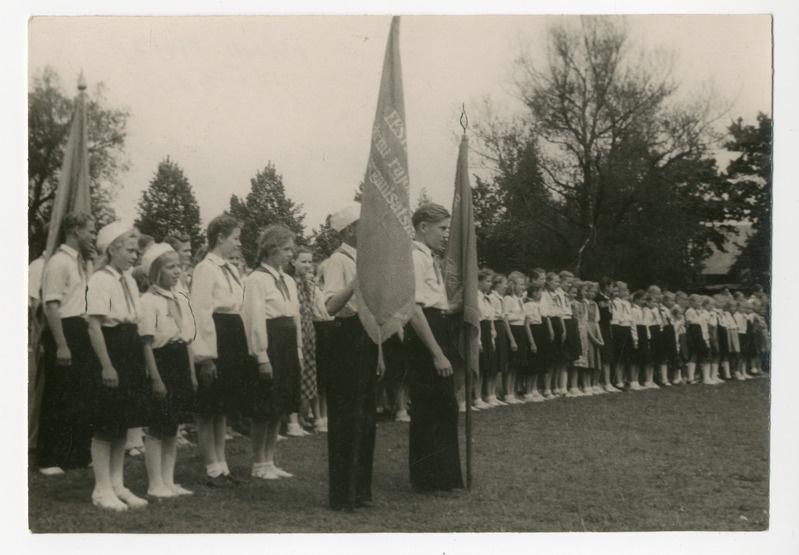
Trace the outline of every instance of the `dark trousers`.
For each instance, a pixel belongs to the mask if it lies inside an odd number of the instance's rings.
[[[328,425],[329,501],[332,509],[352,508],[360,502],[371,501],[372,470],[375,434],[377,347],[368,337],[357,316],[335,319],[334,345],[327,383]]]
[[[62,318],[62,326],[67,344],[70,349],[72,362],[70,366],[56,365],[56,344],[51,331],[46,328],[42,333],[45,381],[42,399],[37,442],[37,465],[41,468],[53,467],[76,468],[87,466],[91,462],[90,448],[92,432],[91,427],[91,408],[92,380],[90,364],[91,346],[89,339],[87,322],[81,318]]]
[[[458,444],[458,405],[455,395],[453,377],[440,377],[434,366],[432,356],[415,333],[412,326],[408,326],[408,354],[410,377],[411,418],[409,444],[409,465],[411,485],[415,491],[449,490],[463,487]],[[444,315],[426,309],[425,314],[436,341],[453,364],[457,357],[453,347],[455,338],[451,337],[451,328]]]

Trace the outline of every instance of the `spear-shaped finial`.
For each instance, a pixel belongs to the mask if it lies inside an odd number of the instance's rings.
[[[464,134],[465,135],[468,128],[469,121],[465,111],[465,102],[462,106],[462,113],[460,117],[460,124],[463,130]]]

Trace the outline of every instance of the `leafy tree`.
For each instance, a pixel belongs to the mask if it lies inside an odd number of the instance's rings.
[[[418,209],[422,205],[431,203],[432,201],[429,196],[426,187],[422,187],[419,192],[417,196],[415,205],[414,210]]]
[[[67,95],[62,88],[58,74],[51,67],[46,67],[34,77],[32,90],[28,94],[28,233],[29,255],[31,259],[37,257],[45,246],[53,201],[58,184],[68,133],[73,112],[74,98]],[[90,185],[92,213],[99,227],[114,220],[115,216],[111,203],[115,197],[119,178],[128,168],[128,162],[124,151],[128,111],[106,106],[103,83],[98,83],[91,94],[87,95],[87,112]]]
[[[172,233],[186,234],[190,237],[193,250],[199,249],[203,242],[200,224],[200,211],[191,186],[180,167],[168,157],[158,164],[158,168],[147,190],[143,191],[137,208],[139,216],[135,221],[136,227],[143,233],[153,236],[156,241],[162,241],[164,237]]]
[[[748,221],[752,223],[753,234],[745,245],[733,268],[733,272],[747,285],[761,284],[767,287],[770,283],[772,220],[772,120],[767,114],[759,113],[757,117],[757,125],[745,125],[740,117],[728,127],[731,138],[725,144],[726,150],[740,154],[728,164],[726,172],[726,204],[728,218],[739,221]]]
[[[251,190],[243,200],[235,195],[231,195],[230,206],[230,214],[242,222],[241,240],[242,246],[242,253],[248,265],[254,268],[257,251],[257,239],[258,231],[272,224],[283,224],[297,234],[297,244],[304,244],[304,222],[305,216],[301,205],[296,204],[286,196],[281,174],[277,173],[273,164],[269,162],[263,170],[257,172],[256,176],[251,179]]]
[[[340,246],[341,242],[338,234],[330,225],[330,216],[328,216],[325,221],[319,228],[312,231],[309,243],[317,258],[321,260],[328,257]]]
[[[606,273],[622,277],[641,285],[659,278],[670,283],[688,281],[698,270],[711,242],[720,246],[723,238],[720,228],[706,224],[723,219],[721,203],[710,195],[718,178],[714,161],[705,155],[715,137],[711,130],[713,107],[712,99],[693,104],[679,101],[668,58],[664,53],[643,51],[630,44],[629,33],[617,18],[583,17],[578,25],[562,24],[550,28],[548,64],[538,68],[524,52],[518,60],[518,95],[529,109],[523,116],[505,123],[492,116],[478,126],[483,153],[494,170],[491,194],[480,199],[499,203],[505,211],[499,227],[518,250],[515,270],[534,263],[551,268],[565,267],[595,277]]]

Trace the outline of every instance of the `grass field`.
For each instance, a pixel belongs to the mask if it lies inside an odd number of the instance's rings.
[[[410,492],[407,468],[407,424],[379,421],[375,454],[374,507],[350,515],[327,510],[326,434],[280,442],[279,463],[297,477],[273,482],[251,482],[233,489],[213,490],[203,485],[203,464],[197,448],[180,449],[176,480],[196,492],[194,496],[152,502],[145,510],[116,514],[95,509],[89,501],[93,483],[91,470],[77,470],[58,477],[45,477],[34,471],[29,471],[29,527],[33,532],[258,533],[291,532],[515,532],[730,530],[758,531],[769,528],[769,379],[758,379],[715,386],[688,386],[503,407],[473,414],[473,490],[454,497],[421,496]],[[146,475],[142,458],[126,458],[126,485],[140,496],[146,492]],[[229,465],[241,474],[249,472],[249,444],[245,438],[230,442]]]

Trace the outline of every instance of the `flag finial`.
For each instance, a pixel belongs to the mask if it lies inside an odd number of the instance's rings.
[[[465,111],[465,102],[462,106],[462,113],[460,117],[460,124],[463,130],[464,134],[465,134],[468,128],[469,121]]]
[[[85,78],[83,74],[83,71],[81,69],[78,80],[78,87],[77,87],[79,91],[85,91],[87,87]]]

